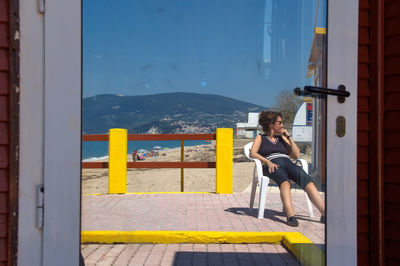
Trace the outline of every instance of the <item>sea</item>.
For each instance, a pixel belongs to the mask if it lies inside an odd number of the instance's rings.
[[[82,160],[86,162],[95,161],[101,159],[108,159],[108,141],[83,141],[82,144]],[[180,141],[128,141],[128,146],[127,153],[130,154],[135,150],[146,150],[142,152],[151,151],[154,147],[159,146],[162,150],[176,148],[180,147]],[[204,140],[184,140],[184,146],[195,146],[209,144],[211,143]]]

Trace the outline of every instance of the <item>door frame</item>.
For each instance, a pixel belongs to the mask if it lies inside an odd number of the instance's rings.
[[[19,262],[22,266],[32,253],[36,258],[31,265],[78,265],[80,238],[80,211],[81,117],[81,0],[52,0],[46,1],[44,13],[39,11],[36,2],[32,4],[21,2],[20,14],[21,24],[21,111],[20,120],[21,138],[20,187],[19,208]],[[357,150],[357,88],[358,0],[336,0],[328,2],[328,39],[327,83],[329,88],[334,88],[343,83],[351,94],[344,104],[339,104],[334,96],[328,96],[327,117],[327,151],[340,149],[341,152],[327,152],[327,229],[327,246],[326,255],[328,265],[356,265],[357,261],[357,192],[356,182]],[[44,184],[44,229],[35,227],[35,217],[36,187],[40,184]],[[347,122],[346,135],[341,138],[336,136],[336,118],[340,115],[344,116]],[[39,94],[35,94],[35,88],[29,89],[30,84],[37,84]],[[31,179],[27,169],[33,168],[35,177]],[[36,135],[24,134],[30,127]],[[42,246],[42,264],[37,256]],[[35,62],[29,62],[30,55],[34,57]],[[25,253],[29,248],[35,247],[34,251]],[[33,120],[39,123],[32,126]]]
[[[326,254],[327,260],[327,265],[357,265],[357,96],[358,44],[358,0],[337,0],[328,2],[327,61],[327,88],[337,89],[338,85],[343,84],[351,94],[344,103],[338,103],[337,97],[328,96],[327,103],[327,125],[326,134],[327,138],[326,173],[327,202],[326,207],[327,213],[326,236],[327,250]],[[336,136],[336,120],[339,115],[346,118],[346,134],[342,137]]]
[[[53,0],[45,2],[44,25],[44,45],[45,49],[44,80],[44,207],[43,242],[43,265],[79,265],[80,235],[80,226],[81,184],[80,180],[81,170],[81,96],[82,87],[81,76],[81,0]]]

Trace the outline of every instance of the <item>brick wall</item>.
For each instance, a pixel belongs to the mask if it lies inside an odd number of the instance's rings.
[[[400,163],[399,159],[400,155],[400,0],[359,0],[359,43],[358,68],[358,192],[358,265],[400,265],[400,209]]]
[[[0,0],[0,264],[7,264],[8,260],[8,206],[9,202],[8,198],[9,186],[9,162],[10,138],[9,134],[10,130],[9,111],[10,76],[9,69],[10,71],[9,52],[9,11],[8,0]]]
[[[369,108],[370,88],[370,58],[369,54],[370,48],[370,6],[368,0],[359,0],[359,19],[358,74],[358,137],[357,180],[357,207],[358,211],[357,215],[358,237],[358,265],[370,265],[370,246],[369,241],[370,237],[369,230],[370,226],[369,221],[369,151],[370,110]]]
[[[384,88],[384,116],[383,131],[384,137],[383,148],[384,158],[383,162],[384,176],[384,216],[385,240],[385,259],[386,265],[400,265],[400,188],[400,0],[386,0],[384,3]]]

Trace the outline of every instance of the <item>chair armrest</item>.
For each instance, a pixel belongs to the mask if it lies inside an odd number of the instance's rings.
[[[261,181],[261,177],[264,176],[263,171],[262,164],[260,160],[258,159],[254,159],[253,157],[252,161],[253,159],[256,165],[257,174],[259,181],[260,183]]]
[[[299,161],[301,164],[304,171],[308,174],[308,164],[306,160],[304,159],[298,159],[295,161]]]

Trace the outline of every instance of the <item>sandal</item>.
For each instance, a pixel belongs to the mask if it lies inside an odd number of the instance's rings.
[[[287,218],[287,223],[289,226],[296,227],[298,226],[298,222],[296,218],[293,216]]]

